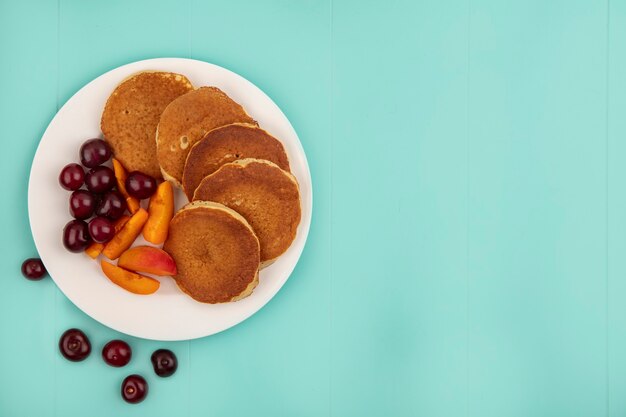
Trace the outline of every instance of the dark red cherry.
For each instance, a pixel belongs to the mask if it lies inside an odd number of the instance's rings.
[[[132,171],[127,177],[125,183],[126,188],[128,193],[132,196],[139,199],[144,199],[150,197],[155,192],[157,185],[155,178],[146,174],[142,173],[138,171]]]
[[[85,183],[89,191],[99,194],[104,193],[112,189],[116,182],[115,176],[113,171],[111,168],[104,166],[99,166],[90,170],[87,174],[85,178]]]
[[[168,377],[175,373],[178,365],[176,356],[172,351],[165,349],[157,349],[151,356],[151,361],[155,372],[158,376],[163,377]]]
[[[102,164],[109,160],[112,154],[110,147],[104,140],[98,139],[90,139],[83,143],[79,151],[81,162],[84,166],[89,168],[93,168]]]
[[[148,385],[146,381],[142,376],[135,374],[126,377],[123,381],[121,387],[121,394],[123,398],[126,402],[134,404],[139,403],[145,399],[148,393]]]
[[[30,280],[37,281],[42,279],[46,275],[46,271],[45,267],[42,262],[39,258],[29,258],[22,263],[21,270],[24,277]]]
[[[92,240],[89,232],[87,223],[81,220],[72,220],[65,225],[63,232],[63,242],[65,247],[71,252],[82,252],[91,244]]]
[[[104,217],[99,216],[94,218],[89,222],[88,226],[90,235],[92,239],[96,242],[101,243],[105,243],[111,240],[115,234],[115,227],[112,221]]]
[[[64,332],[59,341],[59,348],[63,356],[67,359],[74,362],[82,361],[88,357],[91,351],[91,346],[88,338],[81,330],[73,328]]]
[[[67,190],[73,191],[79,189],[83,185],[84,181],[85,174],[83,169],[80,165],[75,163],[72,163],[65,166],[62,170],[59,177],[59,182],[62,187]]]
[[[113,190],[104,194],[100,200],[97,206],[95,211],[97,216],[104,216],[112,220],[116,220],[120,218],[124,213],[127,207],[126,201],[122,195],[117,191]]]
[[[132,356],[132,352],[130,346],[125,342],[121,340],[112,340],[105,345],[102,351],[102,356],[105,362],[110,365],[114,367],[122,367],[129,363]]]
[[[86,219],[92,216],[96,208],[97,202],[96,196],[89,192],[85,190],[76,190],[70,195],[69,204],[69,209],[70,213],[74,218],[79,219]]]

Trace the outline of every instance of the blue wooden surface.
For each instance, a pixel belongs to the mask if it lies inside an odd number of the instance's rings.
[[[396,0],[387,2],[336,0],[206,2],[27,0],[0,2],[0,162],[5,194],[0,226],[0,416],[251,416],[626,416],[626,185],[626,1]],[[32,283],[20,277],[21,260],[35,255],[26,208],[28,173],[38,140],[59,106],[88,81],[123,63],[160,56],[190,57],[222,65],[250,79],[275,100],[295,126],[309,158],[315,190],[315,212],[307,246],[294,274],[274,300],[252,318],[227,332],[192,342],[160,343],[125,337],[134,347],[135,360],[123,370],[105,367],[97,353],[108,339],[124,336],[104,327],[77,310],[49,280]],[[128,406],[118,397],[119,381],[130,372],[150,373],[149,354],[159,346],[175,350],[182,366],[171,380],[150,378],[150,397],[138,406]],[[68,327],[81,327],[92,337],[95,354],[82,364],[67,363],[57,352],[57,338]]]

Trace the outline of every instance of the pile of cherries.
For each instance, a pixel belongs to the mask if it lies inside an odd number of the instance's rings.
[[[59,341],[59,348],[63,356],[70,361],[77,362],[85,360],[91,354],[91,344],[85,333],[78,329],[68,329],[61,337]],[[105,345],[102,350],[102,359],[109,365],[115,367],[123,367],[130,362],[132,355],[131,347],[123,340],[112,340]],[[143,401],[148,393],[148,384],[145,378],[137,374],[133,374],[126,377],[121,383],[121,394],[124,400],[134,404]],[[177,358],[172,351],[165,349],[158,349],[151,356],[151,360],[155,373],[160,377],[168,377],[175,373],[178,365]]]
[[[115,233],[114,221],[118,219],[125,213],[127,206],[125,198],[116,188],[116,178],[113,170],[109,167],[104,165],[112,156],[111,149],[105,141],[97,138],[88,140],[81,145],[79,153],[81,164],[71,163],[65,166],[60,173],[59,180],[60,185],[65,189],[72,192],[69,201],[69,211],[74,219],[67,223],[63,231],[63,241],[65,248],[72,252],[83,252],[92,242],[105,243],[112,239]],[[130,196],[142,199],[149,197],[155,192],[157,185],[155,178],[135,170],[129,174],[125,182],[126,190]]]
[[[69,201],[69,211],[74,219],[67,223],[63,231],[63,244],[70,252],[83,252],[92,242],[105,243],[112,239],[115,233],[114,221],[120,218],[127,209],[126,199],[116,188],[117,180],[114,172],[110,167],[103,165],[111,159],[112,155],[111,149],[105,141],[97,138],[85,141],[79,151],[81,164],[71,163],[65,166],[60,173],[59,182],[64,189],[72,192]],[[91,344],[85,333],[78,329],[68,329],[59,339],[59,348],[63,356],[70,361],[77,362],[85,360],[91,354]],[[129,196],[142,200],[153,195],[157,186],[156,180],[152,177],[135,170],[128,175],[124,184]],[[123,367],[130,362],[132,355],[131,347],[123,340],[112,340],[102,348],[102,356],[106,364],[115,367]],[[148,383],[142,375],[131,374],[124,379],[121,386],[121,395],[128,403],[138,403],[144,400],[148,393]],[[156,375],[167,378],[175,373],[178,365],[176,356],[172,351],[165,349],[157,349],[150,358]],[[28,258],[23,263],[21,269],[23,276],[30,280],[41,280],[48,273],[40,258]]]

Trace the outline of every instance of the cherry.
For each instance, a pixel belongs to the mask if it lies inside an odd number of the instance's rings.
[[[62,187],[67,190],[73,191],[79,189],[83,185],[84,181],[85,174],[83,169],[80,165],[75,163],[72,163],[65,166],[62,170],[59,177],[59,182]]]
[[[130,346],[125,342],[121,340],[112,340],[106,344],[103,348],[102,352],[102,356],[105,362],[110,365],[114,367],[122,367],[129,363],[132,356],[132,352]]]
[[[91,351],[91,346],[88,338],[81,330],[73,328],[64,332],[59,341],[59,348],[63,356],[67,359],[74,362],[82,361],[88,357]]]
[[[132,171],[127,177],[125,183],[126,188],[128,193],[132,196],[141,200],[150,197],[155,192],[157,185],[155,178],[146,174],[142,173],[138,171]]]
[[[126,377],[123,381],[121,387],[121,394],[123,398],[126,402],[134,404],[139,403],[144,400],[148,393],[148,385],[145,379],[141,375],[133,374]]]
[[[119,219],[124,213],[127,207],[126,201],[122,195],[117,191],[112,190],[104,194],[98,204],[95,212],[99,216],[104,216],[110,219],[115,220]]]
[[[91,193],[85,190],[77,190],[72,193],[69,200],[69,209],[70,213],[74,218],[79,219],[86,219],[92,216],[96,207],[97,202],[97,198]]]
[[[163,377],[168,377],[175,373],[178,365],[177,358],[173,352],[169,350],[165,349],[157,349],[151,356],[151,361],[155,372],[158,376]]]
[[[92,168],[100,165],[109,160],[112,154],[110,147],[104,140],[98,139],[90,139],[83,143],[80,149],[80,156],[81,162],[85,167]]]
[[[111,220],[107,219],[108,218],[98,216],[98,217],[93,218],[88,225],[90,237],[96,242],[101,243],[105,243],[111,240],[115,234],[115,227]]]
[[[24,277],[30,280],[37,281],[42,279],[46,275],[46,271],[45,267],[42,262],[39,258],[29,258],[22,263],[21,270]]]
[[[65,247],[71,252],[81,252],[89,246],[91,242],[91,238],[89,234],[87,223],[81,220],[72,220],[65,225],[63,232],[63,242]]]
[[[85,178],[85,183],[87,187],[91,192],[100,194],[108,191],[112,189],[116,182],[115,176],[113,171],[111,168],[104,166],[97,166],[88,172]]]

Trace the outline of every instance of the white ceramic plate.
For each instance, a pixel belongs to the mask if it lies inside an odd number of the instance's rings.
[[[216,65],[190,59],[162,58],[141,61],[122,66],[100,76],[82,88],[60,109],[44,133],[34,158],[30,175],[28,202],[31,228],[37,249],[50,275],[64,294],[85,313],[105,325],[129,335],[156,340],[185,340],[211,335],[229,328],[241,322],[262,308],[279,290],[289,277],[299,259],[307,238],[312,214],[312,191],[311,178],[305,154],[297,135],[287,118],[273,101],[257,87],[237,74]],[[103,274],[98,263],[82,253],[77,254],[66,251],[62,243],[62,229],[71,218],[68,211],[69,192],[59,186],[58,177],[62,167],[71,162],[79,162],[78,151],[83,141],[93,137],[101,137],[100,118],[106,99],[118,84],[128,76],[141,70],[158,70],[176,72],[186,75],[196,87],[206,85],[217,86],[245,108],[248,113],[259,122],[260,126],[282,141],[288,154],[292,170],[300,185],[302,205],[302,220],[295,240],[287,252],[260,274],[260,283],[252,295],[238,302],[215,305],[198,303],[180,291],[171,277],[161,277],[161,288],[153,295],[141,296],[130,293],[112,283]],[[177,202],[179,208],[186,200],[179,191]],[[143,244],[139,238],[136,244]]]

